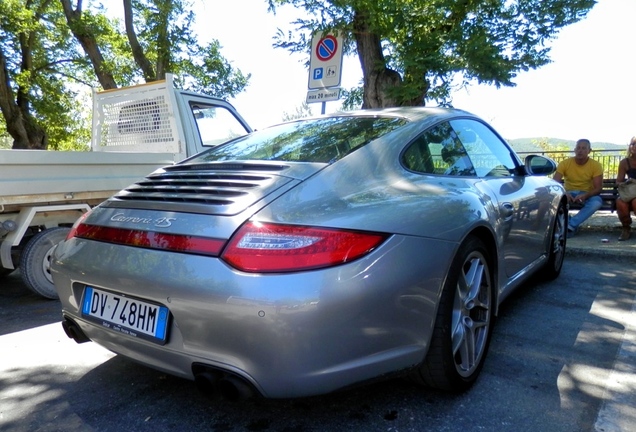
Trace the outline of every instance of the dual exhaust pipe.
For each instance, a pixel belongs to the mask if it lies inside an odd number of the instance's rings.
[[[218,394],[225,399],[232,401],[237,401],[249,399],[258,395],[257,391],[252,384],[240,376],[223,371],[203,364],[195,363],[192,368],[197,388],[203,393],[209,396],[213,396]],[[91,341],[81,329],[75,321],[65,315],[62,324],[63,328],[67,336],[79,344]]]
[[[218,394],[225,399],[232,401],[238,401],[250,399],[258,395],[258,392],[253,385],[243,378],[237,375],[230,373],[202,364],[195,363],[192,367],[195,379],[195,383],[199,391],[209,396],[213,396]]]

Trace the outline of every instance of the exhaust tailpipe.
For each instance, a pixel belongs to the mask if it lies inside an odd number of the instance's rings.
[[[203,370],[205,371],[195,374],[195,383],[198,390],[205,394],[209,396],[214,395],[217,388],[218,384],[221,379],[222,375],[220,372],[208,370]]]
[[[63,322],[62,320],[62,325],[65,332],[68,337],[74,340],[79,344],[91,341],[83,332],[79,326],[71,319],[65,316]]]
[[[242,379],[232,375],[228,375],[221,379],[218,385],[221,395],[226,399],[232,401],[237,401],[251,399],[254,395],[254,391],[251,385],[250,385]]]
[[[237,375],[232,374],[206,365],[198,364],[193,364],[193,371],[196,385],[199,391],[209,396],[219,395],[226,400],[235,401],[239,401],[249,399],[258,395],[258,393],[251,383]]]

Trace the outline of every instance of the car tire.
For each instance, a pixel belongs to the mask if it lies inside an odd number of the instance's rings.
[[[548,281],[556,279],[560,274],[563,264],[565,258],[567,238],[568,214],[568,210],[565,204],[561,204],[558,208],[550,235],[550,243],[548,253],[548,258],[543,270],[540,274],[543,279]]]
[[[475,382],[483,366],[488,349],[494,321],[494,291],[489,254],[483,242],[475,237],[469,237],[460,247],[450,267],[442,292],[430,345],[424,361],[413,373],[415,381],[435,389],[457,392],[465,391]]]
[[[26,286],[34,292],[48,299],[57,299],[59,298],[50,273],[50,266],[52,254],[54,249],[57,244],[64,240],[70,229],[65,227],[56,227],[42,231],[30,239],[23,251],[20,262],[21,274],[22,279]]]

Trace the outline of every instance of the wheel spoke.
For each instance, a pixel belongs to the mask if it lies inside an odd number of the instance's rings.
[[[565,234],[565,217],[563,213],[559,212],[556,219],[556,224],[553,236],[553,252],[556,254],[560,254],[563,249],[563,241]]]
[[[465,304],[468,309],[472,309],[474,303],[479,301],[479,296],[481,292],[482,286],[482,279],[484,276],[484,271],[485,265],[481,261],[477,259],[473,259],[470,265],[469,271],[466,275],[467,283],[469,290],[468,295],[466,299]]]

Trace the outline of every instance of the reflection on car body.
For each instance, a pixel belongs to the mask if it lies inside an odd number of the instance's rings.
[[[426,386],[455,391],[465,390],[476,380],[483,365],[498,307],[507,295],[536,272],[550,279],[559,276],[565,253],[567,216],[563,187],[545,176],[556,169],[553,161],[533,154],[522,162],[499,135],[482,120],[464,111],[438,108],[399,108],[334,114],[276,125],[232,140],[175,165],[158,170],[104,202],[76,223],[67,239],[56,248],[51,271],[61,299],[66,333],[80,342],[92,340],[117,353],[157,369],[207,385],[224,381],[238,392],[259,394],[273,398],[306,396],[330,392],[372,379],[399,372]],[[150,334],[142,338],[100,325],[81,308],[89,291],[112,294],[119,302],[134,298],[134,308],[147,305],[169,314],[165,334]],[[99,317],[123,329],[140,321],[130,306],[122,317],[100,312]],[[463,168],[452,168],[462,159]]]

